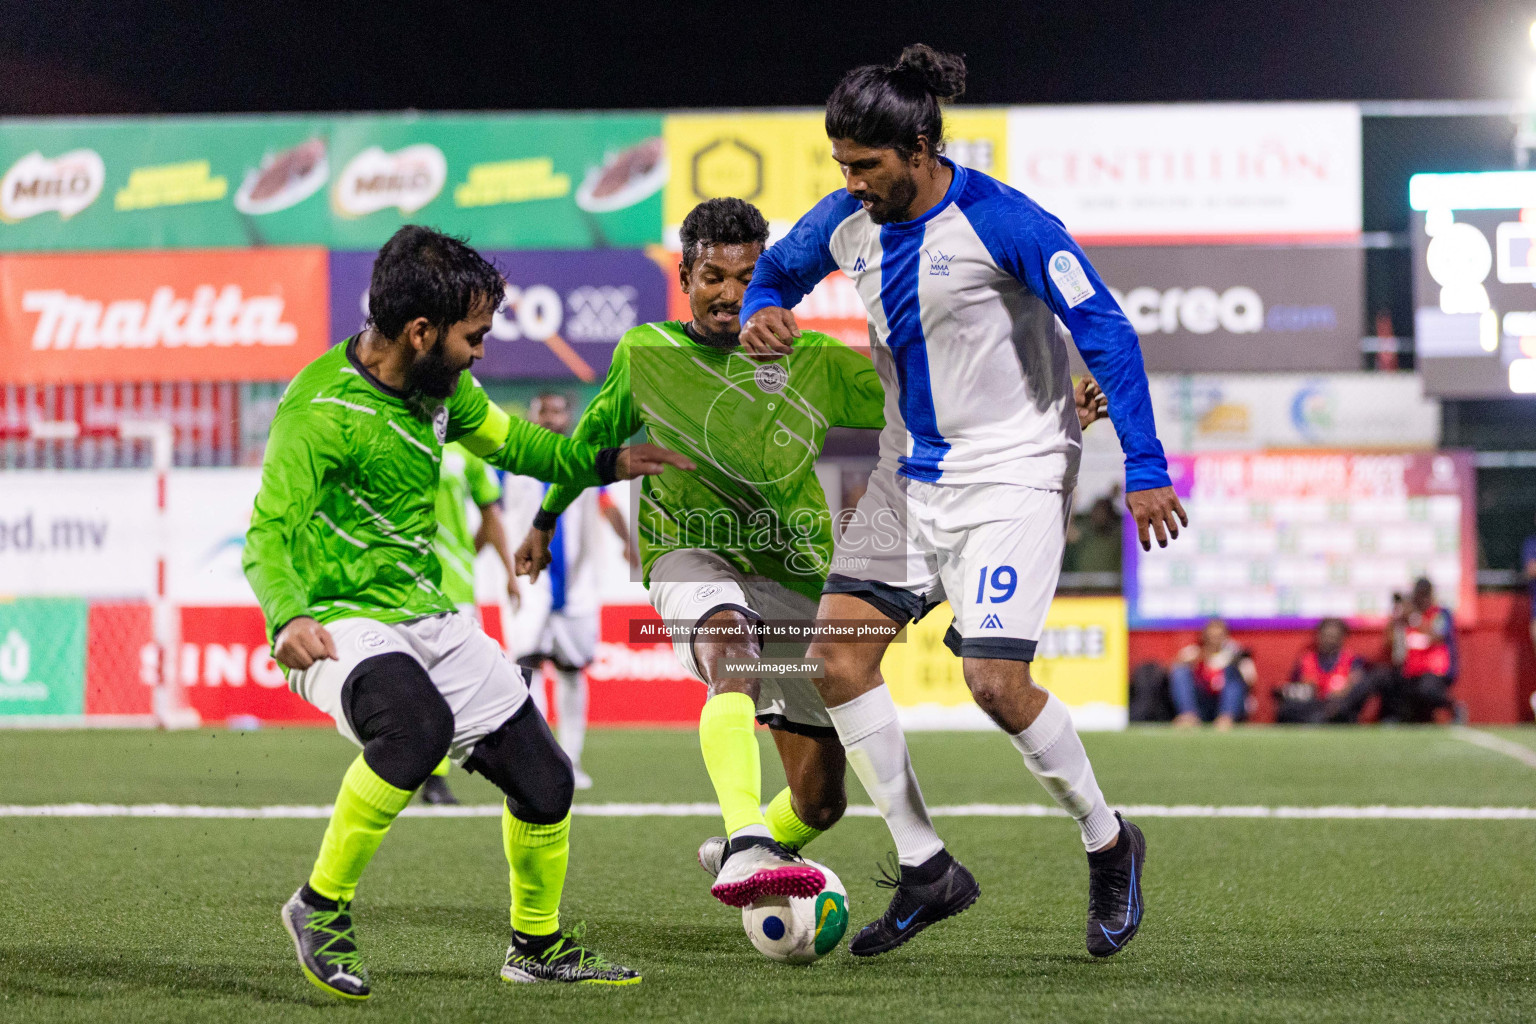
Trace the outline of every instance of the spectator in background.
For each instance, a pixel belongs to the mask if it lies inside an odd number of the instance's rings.
[[[1214,722],[1218,729],[1229,729],[1236,722],[1245,719],[1248,690],[1256,683],[1256,671],[1251,655],[1233,640],[1225,622],[1217,617],[1206,623],[1198,643],[1189,645],[1179,655],[1170,672],[1170,690],[1176,714],[1172,724],[1179,727],[1191,727],[1203,722]]]
[[[1094,501],[1087,513],[1073,516],[1068,531],[1064,571],[1082,573],[1111,573],[1118,576],[1122,571],[1123,541],[1118,501],[1119,493],[1118,488]]]
[[[1318,623],[1313,643],[1301,652],[1292,670],[1287,684],[1277,690],[1277,722],[1293,724],[1356,723],[1366,701],[1376,689],[1365,661],[1349,647],[1347,625],[1338,618],[1327,618]]]
[[[1429,722],[1440,707],[1449,710],[1456,722],[1465,721],[1465,710],[1449,693],[1458,673],[1458,659],[1454,629],[1450,613],[1436,604],[1432,582],[1422,577],[1415,582],[1410,596],[1394,595],[1389,635],[1394,671],[1383,692],[1382,722]]]

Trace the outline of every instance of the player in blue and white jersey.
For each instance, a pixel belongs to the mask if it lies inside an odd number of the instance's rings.
[[[1068,332],[1105,395],[1126,459],[1126,499],[1144,547],[1167,542],[1187,520],[1172,487],[1155,429],[1139,340],[1125,316],[1062,223],[1020,192],[943,157],[941,102],[964,91],[962,59],[913,45],[893,67],[860,67],[847,74],[827,102],[826,127],[847,188],[823,199],[760,258],[742,304],[742,348],[765,359],[789,351],[799,333],[790,310],[826,275],[839,268],[855,282],[872,324],[872,354],[887,394],[880,460],[852,521],[838,541],[818,617],[898,628],[947,598],[956,615],[945,641],[963,660],[965,678],[979,706],[1010,735],[1032,773],[1079,824],[1090,867],[1087,943],[1091,954],[1105,957],[1123,948],[1139,928],[1145,839],[1139,829],[1108,809],[1065,704],[1031,682],[1029,668],[1057,582],[1081,447],[1065,340]],[[945,850],[925,808],[891,696],[878,673],[885,643],[818,641],[808,655],[826,659],[819,689],[856,773],[890,827],[900,864],[889,909],[852,939],[851,952],[869,957],[896,948],[925,927],[970,907],[981,891],[971,874]]]

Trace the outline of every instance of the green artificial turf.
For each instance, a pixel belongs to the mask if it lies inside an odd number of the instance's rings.
[[[942,818],[938,827],[985,890],[973,910],[868,963],[839,950],[809,969],[765,962],[742,935],[738,914],[711,901],[692,851],[718,824],[709,818],[576,818],[565,915],[604,953],[644,970],[645,983],[629,991],[505,985],[496,978],[506,939],[506,869],[495,819],[400,819],[369,870],[357,899],[357,923],[376,992],[368,1006],[334,1004],[301,979],[276,909],[307,874],[324,822],[298,820],[0,819],[0,1021],[288,1021],[368,1018],[381,1021],[983,1021],[1498,1021],[1536,1018],[1536,890],[1531,883],[1533,822],[1147,818],[1146,924],[1126,953],[1095,962],[1082,949],[1087,875],[1075,828],[1060,818]],[[1085,737],[1106,793],[1114,803],[1536,806],[1536,770],[1437,730],[1253,730],[1224,735],[1146,730]],[[0,803],[326,804],[354,750],[332,732],[295,730],[246,733],[0,732]],[[586,761],[598,784],[582,801],[708,801],[712,797],[690,732],[594,732]],[[994,734],[913,734],[913,757],[931,804],[1044,801],[1010,746]],[[879,819],[849,818],[807,851],[842,875],[856,925],[883,910],[884,894],[868,880],[890,843]],[[451,781],[468,802],[496,799],[482,781],[455,772]],[[783,778],[766,757],[765,795]],[[1512,729],[1499,735],[1530,745],[1531,736]]]

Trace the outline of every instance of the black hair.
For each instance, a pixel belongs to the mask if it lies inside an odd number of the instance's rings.
[[[831,94],[826,107],[825,127],[828,138],[846,138],[866,147],[894,149],[904,160],[916,152],[918,136],[926,136],[935,155],[943,151],[943,119],[939,101],[956,99],[964,93],[966,73],[963,55],[940,53],[923,43],[905,47],[895,66],[864,65],[848,72]]]
[[[682,267],[691,268],[703,245],[752,244],[766,245],[769,235],[769,228],[761,212],[749,202],[736,197],[721,197],[707,200],[699,204],[686,216],[681,227]]]
[[[1347,635],[1349,631],[1348,625],[1343,619],[1336,617],[1327,617],[1320,620],[1314,630],[1319,633],[1326,627],[1331,625],[1336,627]]]
[[[379,251],[372,269],[369,291],[369,325],[388,338],[396,338],[412,320],[422,316],[441,331],[466,318],[487,302],[500,306],[506,285],[500,272],[465,241],[417,224],[402,226]]]

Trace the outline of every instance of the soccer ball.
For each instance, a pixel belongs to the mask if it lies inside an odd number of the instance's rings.
[[[823,872],[826,882],[822,892],[811,898],[771,896],[743,908],[743,926],[753,945],[765,956],[777,962],[801,965],[813,963],[836,947],[846,932],[849,920],[846,891],[838,877],[824,865],[808,861]]]

